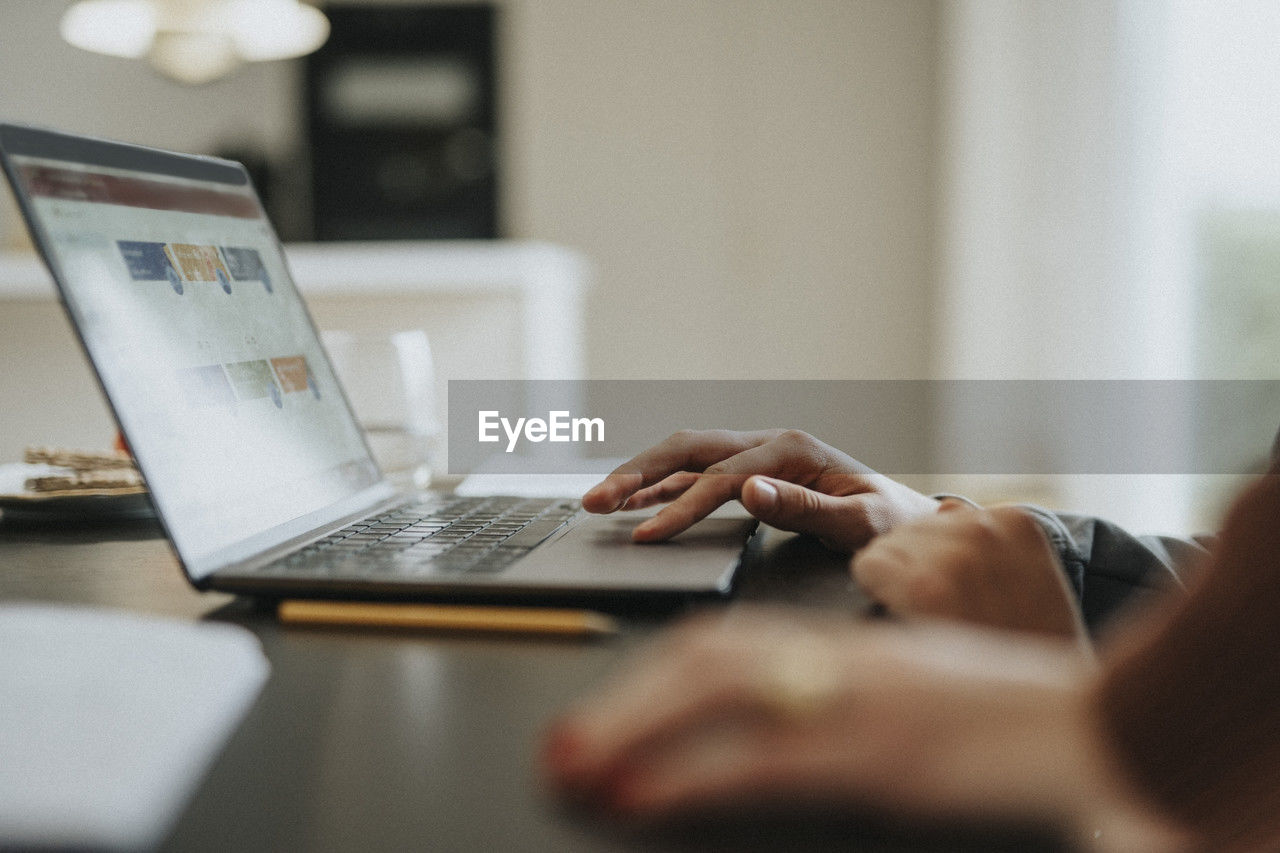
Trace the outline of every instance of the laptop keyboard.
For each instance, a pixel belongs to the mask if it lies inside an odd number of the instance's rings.
[[[375,517],[364,518],[262,568],[262,572],[273,574],[387,574],[492,573],[502,571],[560,529],[581,512],[577,501],[507,497],[446,498],[409,503]]]

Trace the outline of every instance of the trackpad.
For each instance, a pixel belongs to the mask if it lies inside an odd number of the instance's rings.
[[[625,546],[644,549],[695,548],[721,548],[731,546],[740,548],[755,525],[753,521],[733,519],[705,519],[668,541],[657,543],[633,543],[632,532],[642,518],[601,518],[587,520],[569,531],[567,536],[580,535],[592,544],[612,547]]]
[[[609,516],[588,518],[546,542],[512,567],[511,572],[518,576],[568,588],[615,590],[632,589],[651,591],[716,592],[726,589],[756,522],[749,519],[705,519],[667,542],[647,544],[633,543],[631,532],[642,518]]]

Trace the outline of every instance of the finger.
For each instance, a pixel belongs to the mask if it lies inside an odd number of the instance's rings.
[[[635,755],[628,765],[618,768],[605,793],[607,807],[619,814],[650,819],[764,794],[762,789],[775,787],[780,768],[771,766],[770,758],[779,760],[778,737],[766,727],[722,724],[714,728],[709,727],[655,747],[656,754]]]
[[[867,703],[859,694],[882,687],[888,674],[896,675],[900,668],[895,660],[891,671],[877,664],[877,644],[861,641],[854,643],[845,629],[835,634],[812,634],[809,641],[819,640],[810,651],[821,655],[840,675],[823,701],[800,714],[734,714],[722,708],[716,717],[702,720],[700,725],[669,731],[665,739],[642,742],[610,769],[606,803],[619,813],[651,818],[708,806],[752,802],[773,802],[791,795],[819,792],[836,798],[854,790],[868,751],[860,746],[859,720],[867,715]]]
[[[620,509],[628,497],[643,486],[644,480],[643,474],[637,470],[625,470],[620,467],[609,474],[605,479],[584,493],[581,499],[581,505],[587,512],[606,514]]]
[[[694,677],[681,666],[663,666],[653,673],[636,676],[619,687],[619,695],[605,694],[596,698],[586,709],[557,720],[547,743],[550,773],[561,788],[586,791],[594,789],[643,744],[659,742],[685,727],[696,727],[700,720],[715,718],[743,701],[744,691],[732,687],[728,680],[709,672]],[[637,687],[643,683],[661,692],[650,693]]]
[[[633,540],[637,542],[657,542],[666,540],[682,532],[708,515],[722,505],[736,498],[744,478],[724,475],[703,475],[682,494],[652,517],[636,526],[632,533]]]
[[[756,476],[749,479],[742,489],[741,497],[744,507],[757,519],[781,529],[816,535],[832,545],[850,550],[864,543],[871,535],[865,512],[865,504],[870,498],[862,496],[833,497],[793,483],[761,476]]]
[[[723,504],[740,496],[743,484],[753,475],[787,476],[798,478],[815,472],[799,469],[793,446],[777,441],[770,441],[750,448],[706,467],[702,475],[682,494],[656,515],[637,526],[633,532],[633,539],[638,542],[654,542],[666,540],[682,532],[714,511]]]
[[[900,613],[906,599],[906,589],[914,582],[915,570],[912,552],[898,542],[900,538],[890,534],[876,540],[855,554],[850,565],[851,575],[862,591],[876,603],[895,613]]]
[[[607,803],[615,813],[651,819],[722,805],[777,801],[792,795],[822,791],[832,797],[838,796],[849,768],[840,766],[841,749],[832,749],[831,734],[812,720],[801,729],[793,725],[783,730],[774,725],[724,725],[699,731],[660,747],[658,755],[639,755],[631,765],[618,771],[606,793]]]
[[[699,479],[700,474],[693,472],[678,472],[671,475],[659,483],[641,490],[626,499],[621,509],[626,510],[633,510],[642,509],[656,504],[669,502],[680,496]]]
[[[968,591],[972,588],[990,585],[979,578],[989,570],[989,564],[981,562],[975,565],[970,551],[963,541],[957,541],[949,525],[938,518],[912,525],[908,530],[891,533],[857,556],[852,568],[855,579],[867,595],[895,615],[977,619],[979,613],[968,609],[982,603],[981,596],[975,603]],[[1016,591],[994,589],[994,601],[1007,603]]]
[[[744,450],[771,440],[780,431],[738,432],[723,430],[678,432],[615,469],[606,478],[583,495],[582,504],[589,512],[606,513],[619,509],[628,497],[640,489],[658,483],[676,471],[700,471]]]
[[[592,789],[641,744],[662,742],[678,731],[699,726],[699,721],[714,718],[760,701],[754,682],[758,669],[746,647],[762,633],[754,630],[749,636],[739,636],[715,623],[704,623],[680,630],[668,641],[654,645],[624,676],[557,721],[545,747],[548,769],[559,784],[570,789]]]
[[[731,685],[723,679],[703,679],[693,690],[694,680],[680,677],[667,686],[679,701],[656,703],[651,695],[646,702],[647,713],[631,714],[612,720],[607,730],[592,726],[590,722],[571,719],[558,723],[551,743],[559,750],[558,761],[550,768],[555,784],[566,791],[588,793],[599,792],[606,783],[669,742],[683,738],[689,732],[719,728],[725,721],[759,710],[759,703],[749,692]],[[660,706],[661,714],[653,715],[655,705]]]
[[[883,604],[880,594],[880,589],[884,578],[892,573],[894,565],[889,555],[885,553],[886,545],[882,540],[877,540],[854,554],[849,565],[850,574],[860,590],[878,604]]]

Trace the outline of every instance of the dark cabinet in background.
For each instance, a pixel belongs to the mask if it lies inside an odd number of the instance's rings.
[[[498,237],[494,31],[495,10],[489,5],[327,5],[323,8],[333,26],[329,41],[306,60],[307,106],[314,238],[320,240],[453,239]]]

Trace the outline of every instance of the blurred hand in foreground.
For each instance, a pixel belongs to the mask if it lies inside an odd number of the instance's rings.
[[[863,466],[851,457],[799,430],[771,430],[754,432],[712,431],[680,431],[616,469],[582,497],[583,507],[594,514],[641,508],[669,502],[659,513],[637,526],[632,535],[637,542],[665,541],[688,528],[726,502],[737,499],[757,519],[781,529],[816,535],[831,548],[850,552],[904,521],[936,513],[938,502]]]
[[[1058,828],[1094,849],[1176,849],[1179,836],[1156,816],[1115,771],[1088,705],[1089,663],[1068,644],[1009,639],[1007,634],[941,626],[864,626],[818,621],[796,613],[738,611],[726,617],[699,618],[670,632],[597,693],[557,720],[544,743],[542,769],[560,795],[625,820],[657,821],[709,808],[814,805],[948,819],[1037,821]]]
[[[903,616],[931,616],[995,627],[1076,639],[1087,646],[1088,636],[1075,598],[1056,554],[1041,526],[1029,512],[1011,506],[980,509],[951,498],[942,502],[939,513],[907,523],[875,539],[851,559],[851,573],[864,591],[891,612]]]

